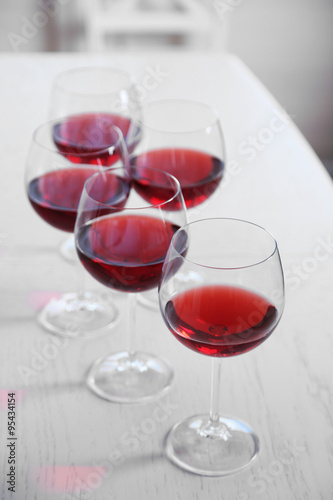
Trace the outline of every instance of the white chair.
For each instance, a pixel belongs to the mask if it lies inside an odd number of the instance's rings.
[[[198,0],[81,0],[84,4],[84,13],[87,37],[87,49],[93,51],[107,50],[107,37],[119,35],[136,36],[162,36],[171,37],[175,36],[196,38],[205,37],[211,37],[212,17],[205,2]]]

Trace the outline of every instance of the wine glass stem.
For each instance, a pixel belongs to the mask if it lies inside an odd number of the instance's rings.
[[[85,292],[86,276],[87,278],[86,272],[84,268],[81,264],[77,258],[74,262],[75,269],[76,275],[76,293],[77,299],[79,302],[84,300],[85,298]]]
[[[211,395],[210,418],[210,423],[213,425],[218,425],[219,419],[220,384],[221,380],[220,378],[221,370],[221,360],[214,357],[212,361],[212,367],[211,390]]]
[[[136,320],[136,294],[134,293],[128,293],[128,306],[127,310],[128,344],[128,353],[132,356],[135,352],[133,345],[134,347],[135,328]]]

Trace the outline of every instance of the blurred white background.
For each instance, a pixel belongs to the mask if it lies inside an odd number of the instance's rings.
[[[333,0],[73,0],[0,0],[0,52],[71,51],[104,50],[110,52],[124,50],[191,50],[220,51],[227,50],[239,56],[273,94],[290,115],[329,170],[333,175]]]

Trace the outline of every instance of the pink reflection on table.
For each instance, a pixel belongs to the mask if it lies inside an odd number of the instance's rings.
[[[7,388],[9,389],[0,389],[0,409],[3,410],[7,410],[8,408],[8,398],[10,401],[13,397],[8,395],[14,393],[15,405],[13,406],[17,407],[21,404],[24,395],[26,391],[22,389],[15,389],[11,387]]]
[[[27,298],[28,306],[32,309],[36,311],[39,311],[43,309],[51,300],[55,298],[55,299],[60,298],[62,294],[58,292],[50,291],[33,291],[28,294]]]
[[[33,474],[33,478],[39,489],[47,493],[52,493],[77,492],[98,489],[101,485],[104,478],[107,472],[107,467],[99,466],[69,466],[58,465],[54,466],[42,466],[34,470]]]

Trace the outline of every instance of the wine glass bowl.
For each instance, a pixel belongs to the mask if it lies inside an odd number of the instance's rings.
[[[95,149],[92,157],[92,153],[86,150],[72,150],[69,155],[62,150],[54,139],[56,130],[63,123],[57,119],[40,125],[34,132],[26,168],[26,180],[29,200],[37,213],[49,224],[61,230],[73,233],[76,218],[76,214],[84,184],[87,179],[100,170],[102,166],[115,163],[126,156],[126,151],[120,130],[114,126],[110,132],[110,141],[107,147],[100,150]],[[70,118],[67,123],[71,123]]]
[[[166,443],[166,450],[170,459],[182,468],[203,475],[225,475],[248,466],[259,450],[259,440],[250,427],[237,419],[219,416],[218,404],[220,359],[246,353],[263,343],[277,327],[282,314],[284,303],[284,288],[283,273],[277,243],[267,231],[255,224],[235,219],[206,219],[192,222],[174,234],[164,265],[159,290],[160,310],[168,328],[178,341],[193,351],[213,358],[212,406],[210,414],[191,417],[176,425],[169,434]]]
[[[225,165],[225,147],[223,133],[218,115],[214,109],[202,102],[180,99],[168,99],[148,103],[142,107],[142,117],[136,125],[141,130],[140,142],[131,154],[131,163],[137,166],[144,166],[169,172],[179,180],[187,208],[193,208],[205,202],[217,189],[222,179]]]
[[[87,147],[90,152],[95,149],[102,150],[110,143],[110,134],[113,126],[117,126],[121,131],[125,140],[128,150],[134,148],[139,136],[139,130],[134,126],[133,118],[138,119],[140,112],[140,104],[138,100],[135,83],[131,75],[124,70],[110,67],[93,66],[76,68],[58,74],[54,80],[51,97],[49,114],[51,119],[62,118],[63,122],[56,132],[56,139],[61,149],[70,154],[73,148],[83,150]]]
[[[150,203],[141,198],[133,186],[139,187],[147,183],[151,173],[149,168],[142,168],[139,173],[132,167],[127,170],[131,181],[131,193],[121,211],[116,206],[113,213],[100,197],[100,189],[95,190],[96,183],[108,185],[110,181],[117,173],[117,169],[106,169],[90,178],[85,184],[80,203],[75,232],[77,249],[81,262],[88,272],[98,281],[109,288],[127,293],[128,303],[127,309],[129,342],[128,350],[118,353],[113,353],[96,361],[88,374],[88,386],[97,394],[107,400],[128,403],[147,401],[168,388],[173,380],[173,371],[167,362],[155,355],[133,350],[132,340],[135,328],[135,298],[137,293],[157,288],[161,274],[164,260],[172,237],[179,228],[186,223],[186,211],[179,183],[176,179],[165,172],[160,173],[160,186],[158,203]]]

